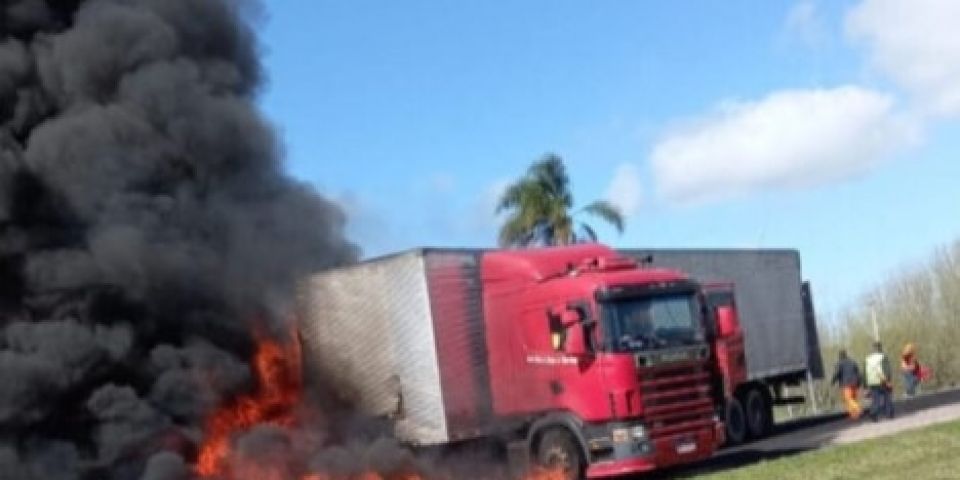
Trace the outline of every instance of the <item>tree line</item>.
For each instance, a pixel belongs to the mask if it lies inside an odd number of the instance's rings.
[[[819,327],[826,378],[816,388],[818,401],[831,407],[839,406],[838,391],[828,383],[840,349],[845,347],[852,358],[862,364],[877,334],[895,370],[894,389],[896,394],[902,394],[903,386],[898,367],[901,350],[908,341],[917,345],[919,362],[932,370],[930,378],[922,384],[924,390],[936,390],[960,385],[960,313],[960,240],[955,240],[952,244],[939,248],[924,261],[914,266],[900,270],[864,294],[854,307],[833,318],[820,320]]]

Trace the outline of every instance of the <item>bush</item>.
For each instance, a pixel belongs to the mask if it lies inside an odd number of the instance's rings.
[[[818,400],[829,408],[839,408],[838,391],[828,383],[840,348],[846,348],[850,356],[862,366],[866,355],[871,351],[874,338],[873,316],[875,315],[880,339],[893,367],[895,392],[903,392],[902,380],[899,374],[899,361],[901,349],[908,342],[915,343],[919,362],[932,369],[932,376],[922,385],[927,391],[955,387],[960,383],[960,357],[957,353],[960,345],[960,240],[950,246],[938,249],[927,262],[917,267],[899,272],[863,296],[856,307],[832,319],[822,319],[819,326],[826,379],[816,387]]]

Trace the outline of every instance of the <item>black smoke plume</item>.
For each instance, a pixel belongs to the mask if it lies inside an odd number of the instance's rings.
[[[277,139],[254,105],[263,77],[250,21],[257,5],[231,0],[0,0],[0,479],[188,479],[204,416],[226,399],[249,387],[254,322],[277,326],[289,304],[294,283],[302,274],[355,261],[359,251],[345,239],[342,211],[307,186],[284,176]]]

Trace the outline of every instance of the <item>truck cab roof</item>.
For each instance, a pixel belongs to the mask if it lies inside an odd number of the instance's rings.
[[[575,246],[514,250],[487,251],[484,257],[484,280],[488,281],[525,279],[532,284],[560,288],[570,288],[578,284],[578,290],[593,292],[601,288],[675,281],[689,279],[686,275],[677,270],[661,268],[637,268],[637,262],[617,254],[614,250],[599,244],[584,244]]]

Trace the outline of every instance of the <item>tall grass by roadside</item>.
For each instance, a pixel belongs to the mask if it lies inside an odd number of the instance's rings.
[[[932,368],[932,377],[922,386],[929,391],[960,386],[960,239],[951,245],[936,250],[925,263],[902,269],[886,279],[878,282],[878,286],[864,295],[855,307],[828,321],[821,321],[819,327],[826,378],[817,384],[815,390],[819,404],[828,409],[839,408],[838,390],[828,384],[840,348],[846,348],[849,354],[862,365],[874,339],[874,317],[880,338],[890,359],[895,373],[894,386],[898,394],[903,392],[902,380],[899,374],[899,354],[906,342],[913,342],[918,348],[918,357],[921,363]]]
[[[956,480],[960,475],[960,422],[952,422],[894,435],[764,462],[739,469],[695,477],[699,480],[759,480],[764,479],[790,480],[891,479]]]

